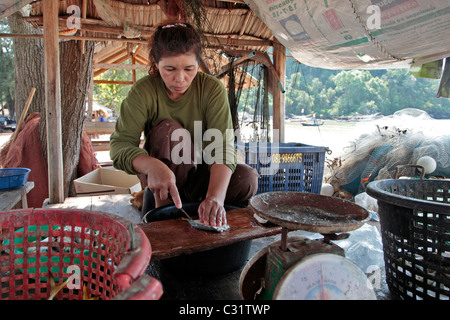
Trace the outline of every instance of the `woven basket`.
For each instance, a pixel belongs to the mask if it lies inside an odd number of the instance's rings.
[[[0,266],[1,278],[0,299],[40,300],[49,299],[53,280],[56,285],[62,285],[67,279],[67,284],[57,293],[54,299],[82,300],[87,297],[104,300],[115,299],[158,299],[162,294],[161,284],[156,280],[143,274],[150,260],[151,248],[148,239],[140,228],[123,218],[107,213],[61,209],[27,209],[0,212]]]
[[[424,180],[390,179],[371,182],[367,187],[367,193],[378,200],[386,274],[386,281],[391,292],[405,299],[437,299],[446,300],[450,299],[450,180]]]

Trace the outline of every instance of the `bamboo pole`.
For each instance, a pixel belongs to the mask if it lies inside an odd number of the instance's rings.
[[[25,106],[23,110],[15,131],[11,139],[12,143],[14,143],[15,139],[16,139],[18,134],[27,114],[28,110],[30,106],[34,95],[36,90],[37,89],[33,87],[31,90],[26,102]]]
[[[24,108],[22,112],[21,116],[15,130],[10,139],[11,141],[8,151],[5,158],[5,162],[7,160],[12,148],[13,144],[15,141],[22,125],[25,119],[27,113],[32,101],[36,88],[33,87],[29,95]]]
[[[275,71],[278,77],[273,77],[272,83],[276,89],[277,84],[280,90],[273,89],[273,129],[278,130],[279,136],[279,141],[277,141],[275,133],[273,142],[280,142],[281,143],[285,142],[285,97],[282,89],[284,86],[286,70],[286,48],[279,43],[274,43],[273,58],[274,63],[273,63]],[[279,83],[275,84],[276,80]]]
[[[59,54],[58,23],[58,11],[59,1],[55,0],[44,0],[44,8],[43,12],[44,18],[44,59],[45,81],[45,93],[47,141],[48,172],[49,194],[49,203],[64,203],[64,182],[63,167],[62,144],[61,109],[60,75]]]

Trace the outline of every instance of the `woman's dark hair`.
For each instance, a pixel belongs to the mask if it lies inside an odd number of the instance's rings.
[[[155,76],[160,75],[156,65],[160,60],[163,57],[171,56],[193,52],[196,56],[198,62],[200,62],[202,53],[202,47],[200,35],[197,32],[190,24],[183,22],[176,21],[172,22],[167,22],[157,27],[150,41],[150,53],[149,57],[150,63],[150,67],[149,74]]]

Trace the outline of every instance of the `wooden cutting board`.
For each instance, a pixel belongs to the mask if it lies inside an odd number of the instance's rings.
[[[264,226],[257,222],[253,216],[253,211],[247,208],[242,208],[227,211],[227,222],[230,228],[222,233],[200,230],[193,227],[185,219],[175,219],[153,222],[139,225],[150,241],[152,249],[152,260],[157,260],[169,258],[185,254],[189,254],[212,249],[232,244],[236,242],[244,241],[273,235],[281,233],[281,227],[277,226]]]

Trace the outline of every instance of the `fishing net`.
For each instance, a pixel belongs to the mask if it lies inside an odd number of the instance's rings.
[[[444,134],[445,128],[438,128],[436,120],[431,118],[426,112],[415,109],[404,109],[389,117],[385,117],[373,123],[375,128],[372,132],[362,134],[345,148],[340,160],[340,166],[333,168],[331,172],[332,177],[331,181],[335,181],[345,190],[353,194],[362,193],[369,182],[378,179],[392,179],[398,166],[415,165],[422,156],[431,156],[436,162],[436,169],[432,174],[436,176],[450,177],[450,163],[449,159],[450,145],[450,136]],[[417,175],[417,168],[411,167],[399,168],[398,176],[407,176],[411,177]]]
[[[228,90],[228,97],[233,124],[233,128],[238,131],[239,141],[253,141],[270,142],[271,136],[268,74],[269,74],[267,67],[256,60],[251,60],[254,55],[252,52],[245,53],[226,50],[219,52],[209,50],[205,52],[205,61],[211,74],[214,74],[217,78],[221,80]],[[237,113],[240,107],[242,112]]]

